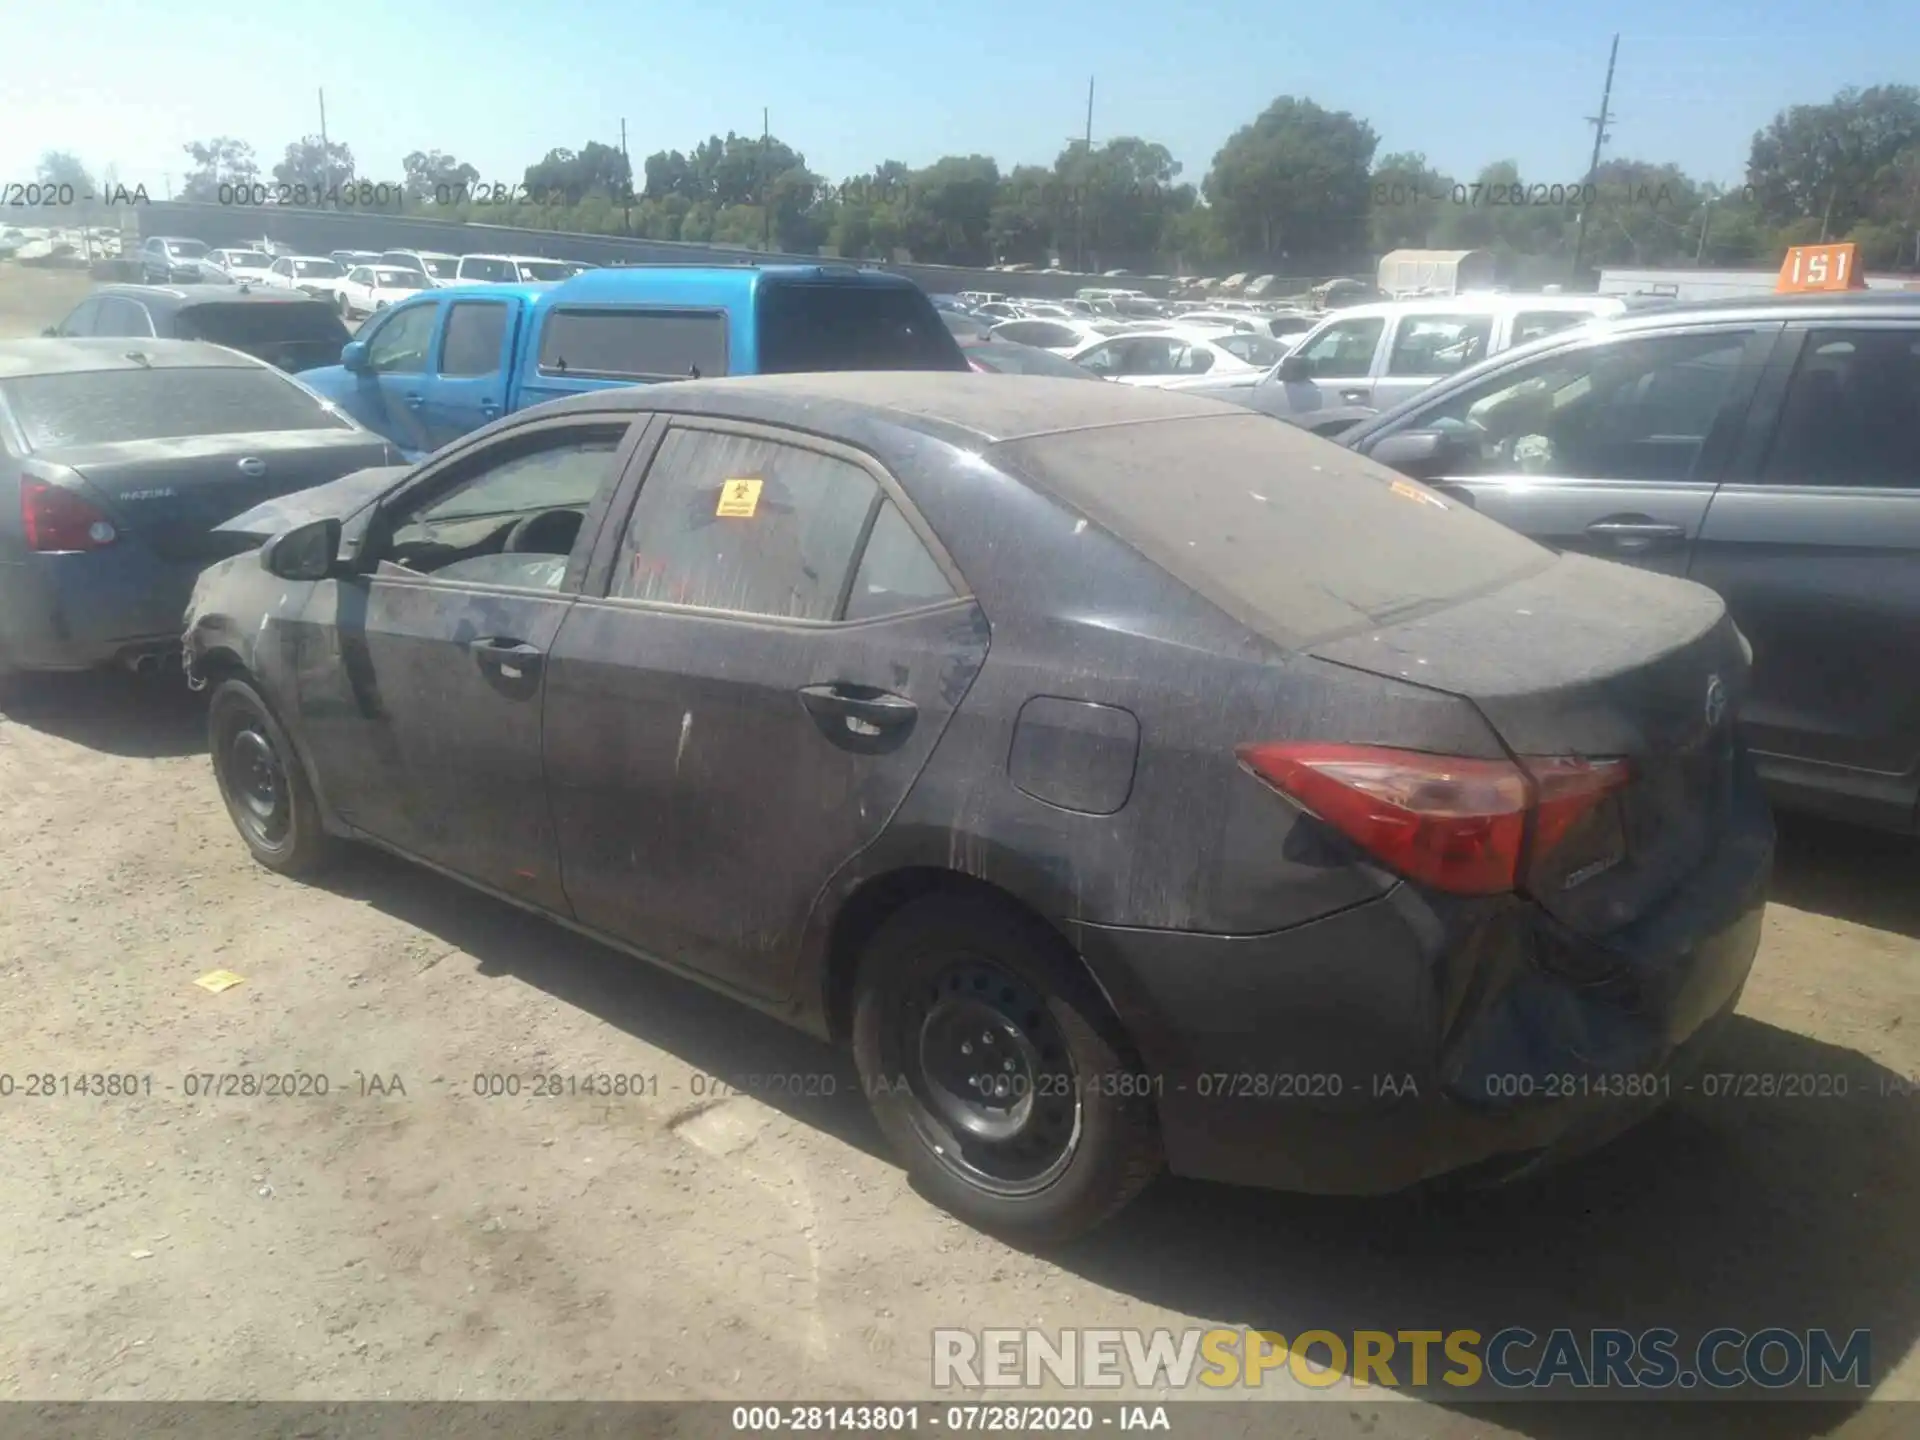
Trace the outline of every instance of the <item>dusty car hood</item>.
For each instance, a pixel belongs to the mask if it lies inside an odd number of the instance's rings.
[[[214,531],[255,537],[263,541],[311,521],[329,518],[345,519],[384,492],[412,469],[409,465],[373,467],[351,473],[333,481],[264,502],[214,527]]]

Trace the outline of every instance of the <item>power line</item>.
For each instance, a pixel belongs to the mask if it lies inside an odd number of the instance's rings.
[[[1608,127],[1611,118],[1610,99],[1619,45],[1619,34],[1613,36],[1599,114],[1586,119],[1595,129],[1593,150],[1585,180],[1587,187],[1594,184],[1604,143],[1611,137]],[[1584,244],[1591,206],[1590,202],[1581,208],[1572,268],[1572,279],[1578,279],[1583,257]]]

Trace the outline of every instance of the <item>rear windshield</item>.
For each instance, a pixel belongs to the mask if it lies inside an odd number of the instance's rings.
[[[1388,623],[1451,600],[1493,589],[1548,562],[1550,552],[1471,509],[1440,498],[1372,462],[1271,416],[1249,415],[1166,420],[1061,433],[1006,443],[995,451],[1042,488],[1099,523],[1230,615],[1284,647],[1296,648],[1357,627]]]
[[[0,394],[34,451],[145,440],[312,429],[349,429],[349,422],[325,408],[307,392],[272,372],[247,366],[84,371],[19,377],[0,382]]]
[[[526,281],[543,282],[552,282],[567,279],[573,273],[571,267],[561,262],[547,261],[528,261],[519,263],[519,278]]]
[[[177,338],[202,340],[239,348],[261,341],[311,341],[331,344],[337,351],[351,336],[330,306],[317,302],[299,300],[283,302],[216,303],[185,307],[176,316]]]
[[[766,280],[758,289],[759,366],[764,373],[864,370],[965,370],[970,368],[938,313],[920,290],[900,287]]]
[[[502,259],[481,259],[469,257],[461,262],[459,269],[465,272],[463,278],[472,278],[490,282],[504,282],[516,279],[516,270],[513,262]]]

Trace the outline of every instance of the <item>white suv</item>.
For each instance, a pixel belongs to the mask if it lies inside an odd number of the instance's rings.
[[[1357,305],[1334,311],[1297,341],[1286,357],[1251,384],[1207,386],[1202,391],[1328,433],[1338,433],[1372,412],[1384,411],[1441,380],[1492,355],[1589,320],[1622,314],[1625,302],[1611,297],[1510,293],[1450,296]]]

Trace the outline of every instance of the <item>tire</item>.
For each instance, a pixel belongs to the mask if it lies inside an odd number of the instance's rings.
[[[908,904],[882,924],[861,958],[854,999],[853,1044],[855,1062],[876,1120],[921,1192],[956,1216],[985,1231],[1030,1244],[1058,1244],[1094,1228],[1128,1203],[1160,1172],[1162,1157],[1155,1107],[1139,1064],[1097,991],[1063,942],[1040,923],[987,895],[935,895]],[[1010,1089],[989,1095],[1005,1075]]]
[[[336,857],[341,843],[322,829],[318,805],[293,747],[262,696],[249,680],[234,678],[218,683],[209,699],[209,740],[216,780],[232,821],[257,862],[287,876],[317,873]]]

